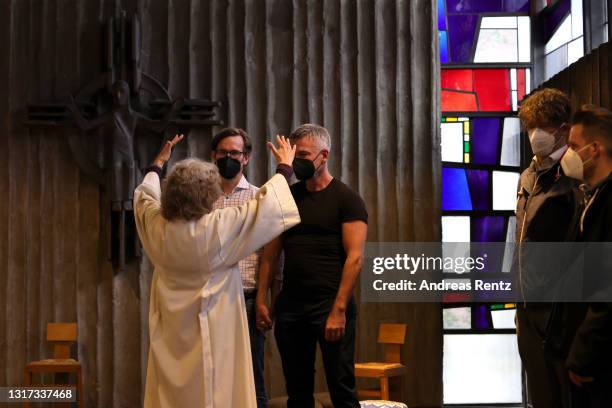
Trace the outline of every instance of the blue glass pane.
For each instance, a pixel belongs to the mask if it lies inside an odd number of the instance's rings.
[[[489,317],[489,308],[485,305],[479,305],[474,308],[474,318],[475,328],[478,330],[483,330],[492,329],[491,320]]]
[[[470,13],[493,12],[503,12],[503,0],[446,0],[448,13]]]
[[[472,210],[472,204],[470,196],[466,174],[464,169],[442,167],[442,209],[446,211],[449,210]]]
[[[483,217],[472,217],[472,241],[477,242],[504,242],[506,237],[505,230],[505,220],[503,216],[487,216]]]
[[[551,13],[546,16],[544,22],[544,39],[546,43],[552,36],[563,20],[569,13],[571,9],[571,0],[559,0],[553,7]]]
[[[466,170],[470,194],[472,202],[472,206],[474,210],[481,210],[485,211],[490,209],[489,199],[490,193],[489,172],[485,170]]]
[[[518,13],[526,13],[530,12],[530,0],[504,0],[504,6],[503,8],[505,12]]]
[[[473,130],[472,137],[472,162],[476,164],[480,164],[497,165],[498,158],[499,137],[501,120],[500,118],[473,118],[472,121]]]
[[[478,19],[478,15],[448,15],[448,34],[450,46],[450,60],[454,62],[472,63],[472,56],[471,56]]]
[[[445,4],[445,0],[437,0],[438,12],[438,30],[441,31],[445,31],[446,29]]]
[[[449,61],[448,48],[447,32],[445,31],[440,31],[439,33],[440,55],[440,62],[442,63],[446,63]]]

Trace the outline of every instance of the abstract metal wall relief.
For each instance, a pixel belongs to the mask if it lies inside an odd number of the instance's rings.
[[[180,97],[172,99],[168,91],[160,82],[141,69],[141,27],[137,14],[129,18],[123,13],[107,22],[104,30],[105,52],[103,71],[99,77],[63,100],[47,101],[28,104],[26,125],[32,127],[59,127],[74,126],[80,131],[70,133],[68,142],[74,158],[80,169],[102,187],[111,213],[111,245],[110,256],[119,269],[123,269],[130,258],[138,253],[138,245],[131,215],[133,192],[142,177],[142,170],[148,165],[167,138],[179,132],[188,135],[191,129],[198,127],[210,127],[223,124],[216,117],[216,111],[221,103],[205,99],[187,99]],[[133,248],[128,242],[135,242]]]

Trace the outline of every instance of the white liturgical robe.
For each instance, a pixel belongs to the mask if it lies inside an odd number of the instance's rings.
[[[247,321],[238,262],[287,230],[300,222],[299,213],[285,178],[279,174],[275,175],[259,190],[254,199],[241,206],[216,210],[195,221],[168,221],[161,216],[160,181],[156,172],[149,172],[134,193],[134,211],[138,232],[144,248],[155,268],[152,279],[149,318],[150,343],[144,404],[145,408],[256,408],[256,400]]]

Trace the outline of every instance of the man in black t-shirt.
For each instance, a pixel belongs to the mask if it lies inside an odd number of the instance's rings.
[[[314,367],[317,342],[321,348],[328,388],[335,408],[359,408],[355,387],[354,365],[355,327],[357,311],[353,296],[353,289],[362,266],[363,253],[367,230],[367,210],[360,196],[330,174],[327,165],[330,148],[330,138],[326,129],[318,125],[306,124],[297,128],[289,137],[296,148],[296,157],[293,164],[295,175],[300,181],[292,186],[291,190],[299,210],[302,222],[265,247],[261,262],[257,300],[257,324],[262,331],[272,328],[271,314],[266,304],[266,297],[281,251],[284,251],[283,285],[275,306],[276,317],[275,334],[281,357],[288,396],[288,408],[313,408]]]

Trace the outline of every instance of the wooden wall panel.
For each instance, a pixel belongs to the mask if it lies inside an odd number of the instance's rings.
[[[440,239],[439,72],[435,0],[167,0],[9,0],[0,2],[0,49],[6,62],[0,65],[0,222],[0,324],[0,385],[20,385],[26,361],[48,356],[51,351],[44,341],[47,321],[78,321],[78,359],[83,363],[88,407],[132,407],[141,405],[148,347],[148,304],[152,268],[146,257],[116,271],[108,261],[109,211],[104,192],[77,167],[66,142],[75,128],[29,129],[22,126],[26,102],[65,98],[96,78],[103,70],[104,22],[120,11],[139,14],[142,25],[142,69],[164,83],[174,96],[213,98],[221,101],[220,117],[229,125],[246,128],[256,145],[247,174],[254,184],[265,182],[274,165],[263,143],[277,133],[287,134],[300,123],[315,122],[328,127],[333,138],[330,167],[334,175],[355,188],[365,200],[370,214],[369,241],[435,241]],[[374,334],[380,322],[406,322],[409,331],[403,353],[410,371],[402,386],[409,406],[440,406],[442,398],[442,337],[440,307],[436,304],[388,304],[361,304],[358,328],[357,361],[381,357]],[[272,396],[284,395],[284,386],[274,340],[267,343],[267,383]],[[190,155],[209,158],[211,129],[193,132],[173,160]],[[322,391],[326,385],[318,362],[317,388]],[[609,73],[603,68],[599,71],[600,83],[609,84]],[[599,99],[610,102],[609,88],[600,88]],[[600,49],[601,67],[609,62],[609,51]]]
[[[572,104],[575,109],[579,108],[583,104],[593,104],[612,109],[612,83],[610,79],[610,57],[612,53],[612,43],[605,43],[591,53],[582,58],[541,85],[539,87],[550,87],[559,89],[567,93],[570,97]]]

